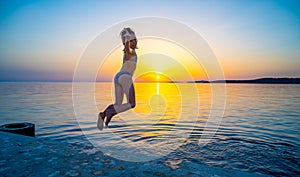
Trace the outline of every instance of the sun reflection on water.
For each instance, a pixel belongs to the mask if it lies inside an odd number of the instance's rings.
[[[163,83],[157,82],[155,83],[135,83],[136,97],[136,107],[130,111],[119,114],[114,117],[111,123],[114,128],[120,126],[126,129],[121,124],[128,124],[131,126],[126,126],[129,134],[134,128],[134,133],[144,137],[156,135],[153,137],[149,139],[170,134],[170,130],[177,125],[186,131],[190,131],[197,128],[201,123],[202,127],[209,115],[211,106],[211,88],[210,84],[195,85],[198,95],[192,95],[190,91],[195,84],[181,83]],[[100,85],[107,87],[114,87],[110,84],[106,83],[98,83],[95,94],[96,98],[99,102],[98,106],[99,110],[104,109],[106,105],[113,103],[114,94],[112,89],[112,94],[109,94],[111,98],[108,98],[106,93],[106,98],[99,94],[103,89]],[[191,120],[190,115],[196,110],[199,113]],[[196,127],[194,127],[195,122],[192,120],[198,120]],[[195,100],[199,101],[199,105],[194,103]],[[127,138],[133,137],[131,136]]]

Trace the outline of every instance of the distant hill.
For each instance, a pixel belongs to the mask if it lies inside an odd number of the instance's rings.
[[[300,84],[300,78],[258,78],[260,79],[246,80],[225,80],[207,81],[202,81],[204,80],[199,81],[195,81],[195,83],[245,83],[262,84]]]

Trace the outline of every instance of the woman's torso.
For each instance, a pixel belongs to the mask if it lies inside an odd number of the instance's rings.
[[[128,59],[127,60],[126,55],[124,52],[123,63],[121,70],[122,71],[131,73],[133,76],[133,72],[134,73],[136,69],[137,57],[136,55],[131,57],[132,58]]]

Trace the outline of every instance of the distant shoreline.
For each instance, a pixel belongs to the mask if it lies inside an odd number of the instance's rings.
[[[259,79],[245,80],[224,80],[206,81],[205,80],[199,81],[195,81],[195,83],[228,83],[232,83],[249,84],[300,84],[300,78],[257,78]]]
[[[259,79],[240,80],[215,80],[211,81],[205,80],[187,81],[188,82],[175,81],[171,82],[165,81],[158,82],[161,83],[214,83],[239,84],[300,84],[300,78],[257,78]],[[7,82],[55,82],[59,83],[66,82],[74,82],[71,80],[0,80],[0,83]],[[84,82],[88,83],[93,82],[106,82],[110,83],[113,81],[75,81],[78,82]],[[155,81],[150,81],[146,82],[142,81],[134,81],[137,83],[158,83]]]

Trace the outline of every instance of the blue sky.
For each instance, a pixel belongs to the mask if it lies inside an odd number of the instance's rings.
[[[32,1],[0,1],[0,24],[0,80],[71,80],[78,59],[90,41],[107,28],[121,21],[146,16],[156,16],[174,19],[187,25],[199,32],[208,42],[222,65],[226,79],[248,79],[262,77],[300,77],[300,2],[287,0],[283,1],[254,0],[226,1],[219,0],[205,1],[173,1],[169,0],[163,1],[98,1],[64,0]]]

